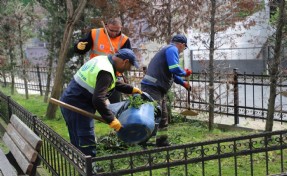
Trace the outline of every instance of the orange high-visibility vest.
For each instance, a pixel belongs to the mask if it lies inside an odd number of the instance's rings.
[[[104,31],[104,28],[100,28],[98,29],[92,29],[91,33],[92,33],[93,44],[92,48],[90,52],[90,59],[96,56],[100,55],[104,55],[113,54],[107,36]],[[114,52],[116,52],[124,45],[128,38],[126,35],[122,34],[114,38],[110,38],[112,44],[114,49]]]

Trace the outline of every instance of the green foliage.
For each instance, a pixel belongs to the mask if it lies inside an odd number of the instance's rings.
[[[170,124],[180,123],[185,122],[187,121],[186,117],[178,113],[173,113],[171,117]]]
[[[241,18],[245,18],[260,10],[264,8],[265,4],[263,0],[261,3],[246,1],[239,1],[237,7],[239,10],[239,11],[236,15]]]
[[[272,12],[270,18],[270,24],[274,26],[275,28],[277,24],[279,19],[278,20],[279,16],[279,7],[276,7],[274,4],[273,7],[275,10],[275,12]],[[283,28],[284,34],[284,36],[287,32],[287,27],[286,22]],[[285,11],[287,10],[285,7]],[[286,19],[286,16],[285,17]]]
[[[270,16],[270,23],[275,26],[279,16],[279,9],[277,6],[275,13]]]
[[[107,135],[100,136],[97,140],[97,155],[107,155],[109,152],[110,154],[114,153],[128,150],[129,146],[122,141],[118,139],[116,134],[114,131],[110,131]]]
[[[149,104],[153,105],[155,107],[158,105],[156,101],[151,101],[153,102],[146,100],[145,100],[140,96],[142,95],[139,95],[135,96],[130,96],[128,97],[130,102],[129,106],[127,107],[131,108],[131,107],[139,109],[141,105],[148,103]],[[156,111],[156,108],[155,109]]]

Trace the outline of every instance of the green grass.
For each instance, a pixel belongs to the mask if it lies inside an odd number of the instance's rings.
[[[168,134],[171,136],[171,142],[175,144],[181,144],[191,142],[200,142],[206,140],[211,140],[231,136],[238,136],[250,133],[249,132],[243,131],[226,131],[224,132],[218,129],[216,129],[210,132],[205,124],[201,122],[193,122],[187,123],[182,120],[183,117],[176,113],[173,120],[177,122],[170,125]],[[26,109],[27,109],[34,114],[39,118],[46,124],[64,138],[68,140],[68,134],[64,119],[59,109],[56,113],[56,119],[51,119],[45,118],[46,111],[48,103],[44,103],[44,97],[39,95],[29,95],[29,99],[25,99],[25,95],[23,95],[16,93],[13,95],[10,94],[10,88],[5,88],[1,87],[0,89],[5,95],[9,95],[12,99],[18,103]],[[105,136],[110,134],[113,130],[109,128],[106,124],[96,121],[95,128],[95,132],[97,137]]]
[[[178,114],[174,113],[172,119],[173,123],[170,124],[168,131],[169,139],[172,145],[176,145],[208,141],[231,137],[249,135],[251,131],[221,130],[216,128],[212,131],[209,131],[206,123],[195,121],[191,121],[185,122],[184,118]],[[47,104],[43,102],[44,97],[37,95],[30,95],[28,100],[26,100],[24,95],[20,95],[16,93],[11,98],[37,116],[46,124],[61,136],[69,141],[67,129],[65,122],[59,110],[57,111],[55,119],[48,119],[44,117],[46,112]],[[95,133],[98,138],[97,156],[109,155],[118,153],[144,150],[139,145],[128,145],[124,144],[116,138],[116,136],[112,129],[107,126],[109,125],[99,122],[95,122]],[[255,175],[260,175],[265,174],[266,163],[265,162],[265,153],[254,154],[254,174]],[[239,156],[237,162],[238,168],[238,175],[250,175],[250,156]],[[220,159],[222,175],[234,175],[234,159],[232,156],[231,158]],[[278,172],[280,164],[280,158],[279,151],[275,151],[273,152],[268,152],[270,159],[269,168],[270,166],[270,173],[274,173]],[[205,175],[216,175],[219,173],[218,160],[212,160],[204,162]],[[187,165],[188,173],[192,173],[192,175],[202,175],[202,163],[201,163]],[[181,166],[183,165],[170,168],[170,175],[185,175],[185,166]],[[152,171],[153,175],[167,175],[167,169],[156,169]],[[9,89],[1,87],[0,91],[7,95],[10,95]],[[147,172],[137,173],[137,175],[149,175],[148,171]],[[198,156],[198,153],[192,153],[189,157]],[[232,149],[226,149],[226,151],[230,151]],[[215,143],[213,147],[217,147]],[[152,142],[155,139],[151,139]],[[152,146],[147,148],[153,148]],[[248,162],[248,165],[244,164]]]

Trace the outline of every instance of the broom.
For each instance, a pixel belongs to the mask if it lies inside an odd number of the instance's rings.
[[[198,114],[199,113],[190,109],[190,89],[188,89],[187,104],[187,110],[182,111],[180,114],[186,116],[197,116]],[[189,85],[189,75],[187,78],[187,82]]]

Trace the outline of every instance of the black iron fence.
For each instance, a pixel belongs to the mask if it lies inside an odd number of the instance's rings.
[[[7,123],[11,114],[15,114],[41,137],[44,142],[41,151],[40,156],[43,166],[53,175],[91,175],[108,175],[112,176],[121,175],[166,175],[170,176],[177,175],[187,176],[194,175],[268,175],[276,174],[281,175],[287,174],[287,131],[278,131],[224,139],[195,143],[158,148],[140,151],[92,158],[83,154],[51,129],[35,116],[11,99],[0,92],[0,115]],[[96,165],[103,168],[103,172],[94,173],[91,168]]]
[[[242,117],[258,119],[266,119],[268,106],[269,90],[270,83],[268,75],[243,74],[239,74],[235,68],[232,73],[215,73],[214,80],[215,113],[226,115],[229,115],[234,118],[234,124],[239,124],[239,117]],[[190,83],[192,88],[190,96],[192,109],[202,112],[208,112],[209,106],[209,80],[208,73],[192,73]],[[172,107],[175,108],[183,109],[187,108],[187,92],[181,85],[173,84],[171,91],[173,95]],[[274,120],[281,122],[287,122],[287,98],[278,93],[276,98]],[[140,86],[140,82],[144,75],[143,71],[133,71],[128,73],[128,77],[131,84],[135,86]],[[277,92],[287,91],[287,75],[280,77],[277,86]]]
[[[33,91],[40,94],[41,96],[46,91],[47,87],[48,72],[48,68],[46,67],[32,66],[26,68],[26,72],[27,76],[26,78],[28,82],[28,88],[30,92]],[[19,65],[14,68],[14,76],[15,88],[19,90],[20,91],[25,89],[24,81],[23,76],[22,69]],[[0,73],[0,81],[2,85],[3,86],[10,85],[12,81],[12,77],[10,72],[6,70],[4,72],[3,70],[1,75]],[[51,78],[51,84],[53,84],[54,77],[53,77],[55,69],[52,69]],[[49,89],[51,89],[48,91],[51,91],[52,85],[51,85]]]
[[[7,124],[12,114],[16,115],[28,126],[43,140],[43,144],[40,155],[41,161],[44,167],[53,175],[69,176],[81,174],[84,175],[92,175],[91,168],[91,156],[86,156],[56,133],[49,127],[38,118],[9,97],[0,92],[0,115]]]
[[[268,75],[243,74],[239,74],[236,69],[231,73],[215,73],[214,87],[215,91],[214,95],[215,99],[215,113],[229,115],[234,118],[234,125],[239,123],[238,117],[242,117],[258,119],[266,119],[268,104],[270,80]],[[191,77],[190,84],[192,85],[191,96],[191,108],[203,112],[207,112],[209,107],[209,92],[208,87],[209,79],[207,73],[193,73]],[[45,68],[39,68],[35,67],[28,70],[29,80],[33,80],[28,85],[30,90],[38,91],[40,93],[46,89],[47,69]],[[187,91],[181,86],[174,84],[172,87],[171,92],[173,92],[173,96],[172,107],[175,108],[183,109],[187,108]],[[281,122],[287,122],[287,98],[278,93],[276,98],[274,120]],[[127,73],[127,77],[130,84],[140,87],[140,82],[144,75],[144,70],[134,70]],[[281,76],[277,85],[277,92],[287,91],[287,76]],[[15,79],[16,81],[15,88],[24,90],[24,82],[20,79]],[[5,79],[0,79],[0,82],[4,85],[9,84],[9,74],[7,74]],[[3,80],[7,80],[4,84]]]

